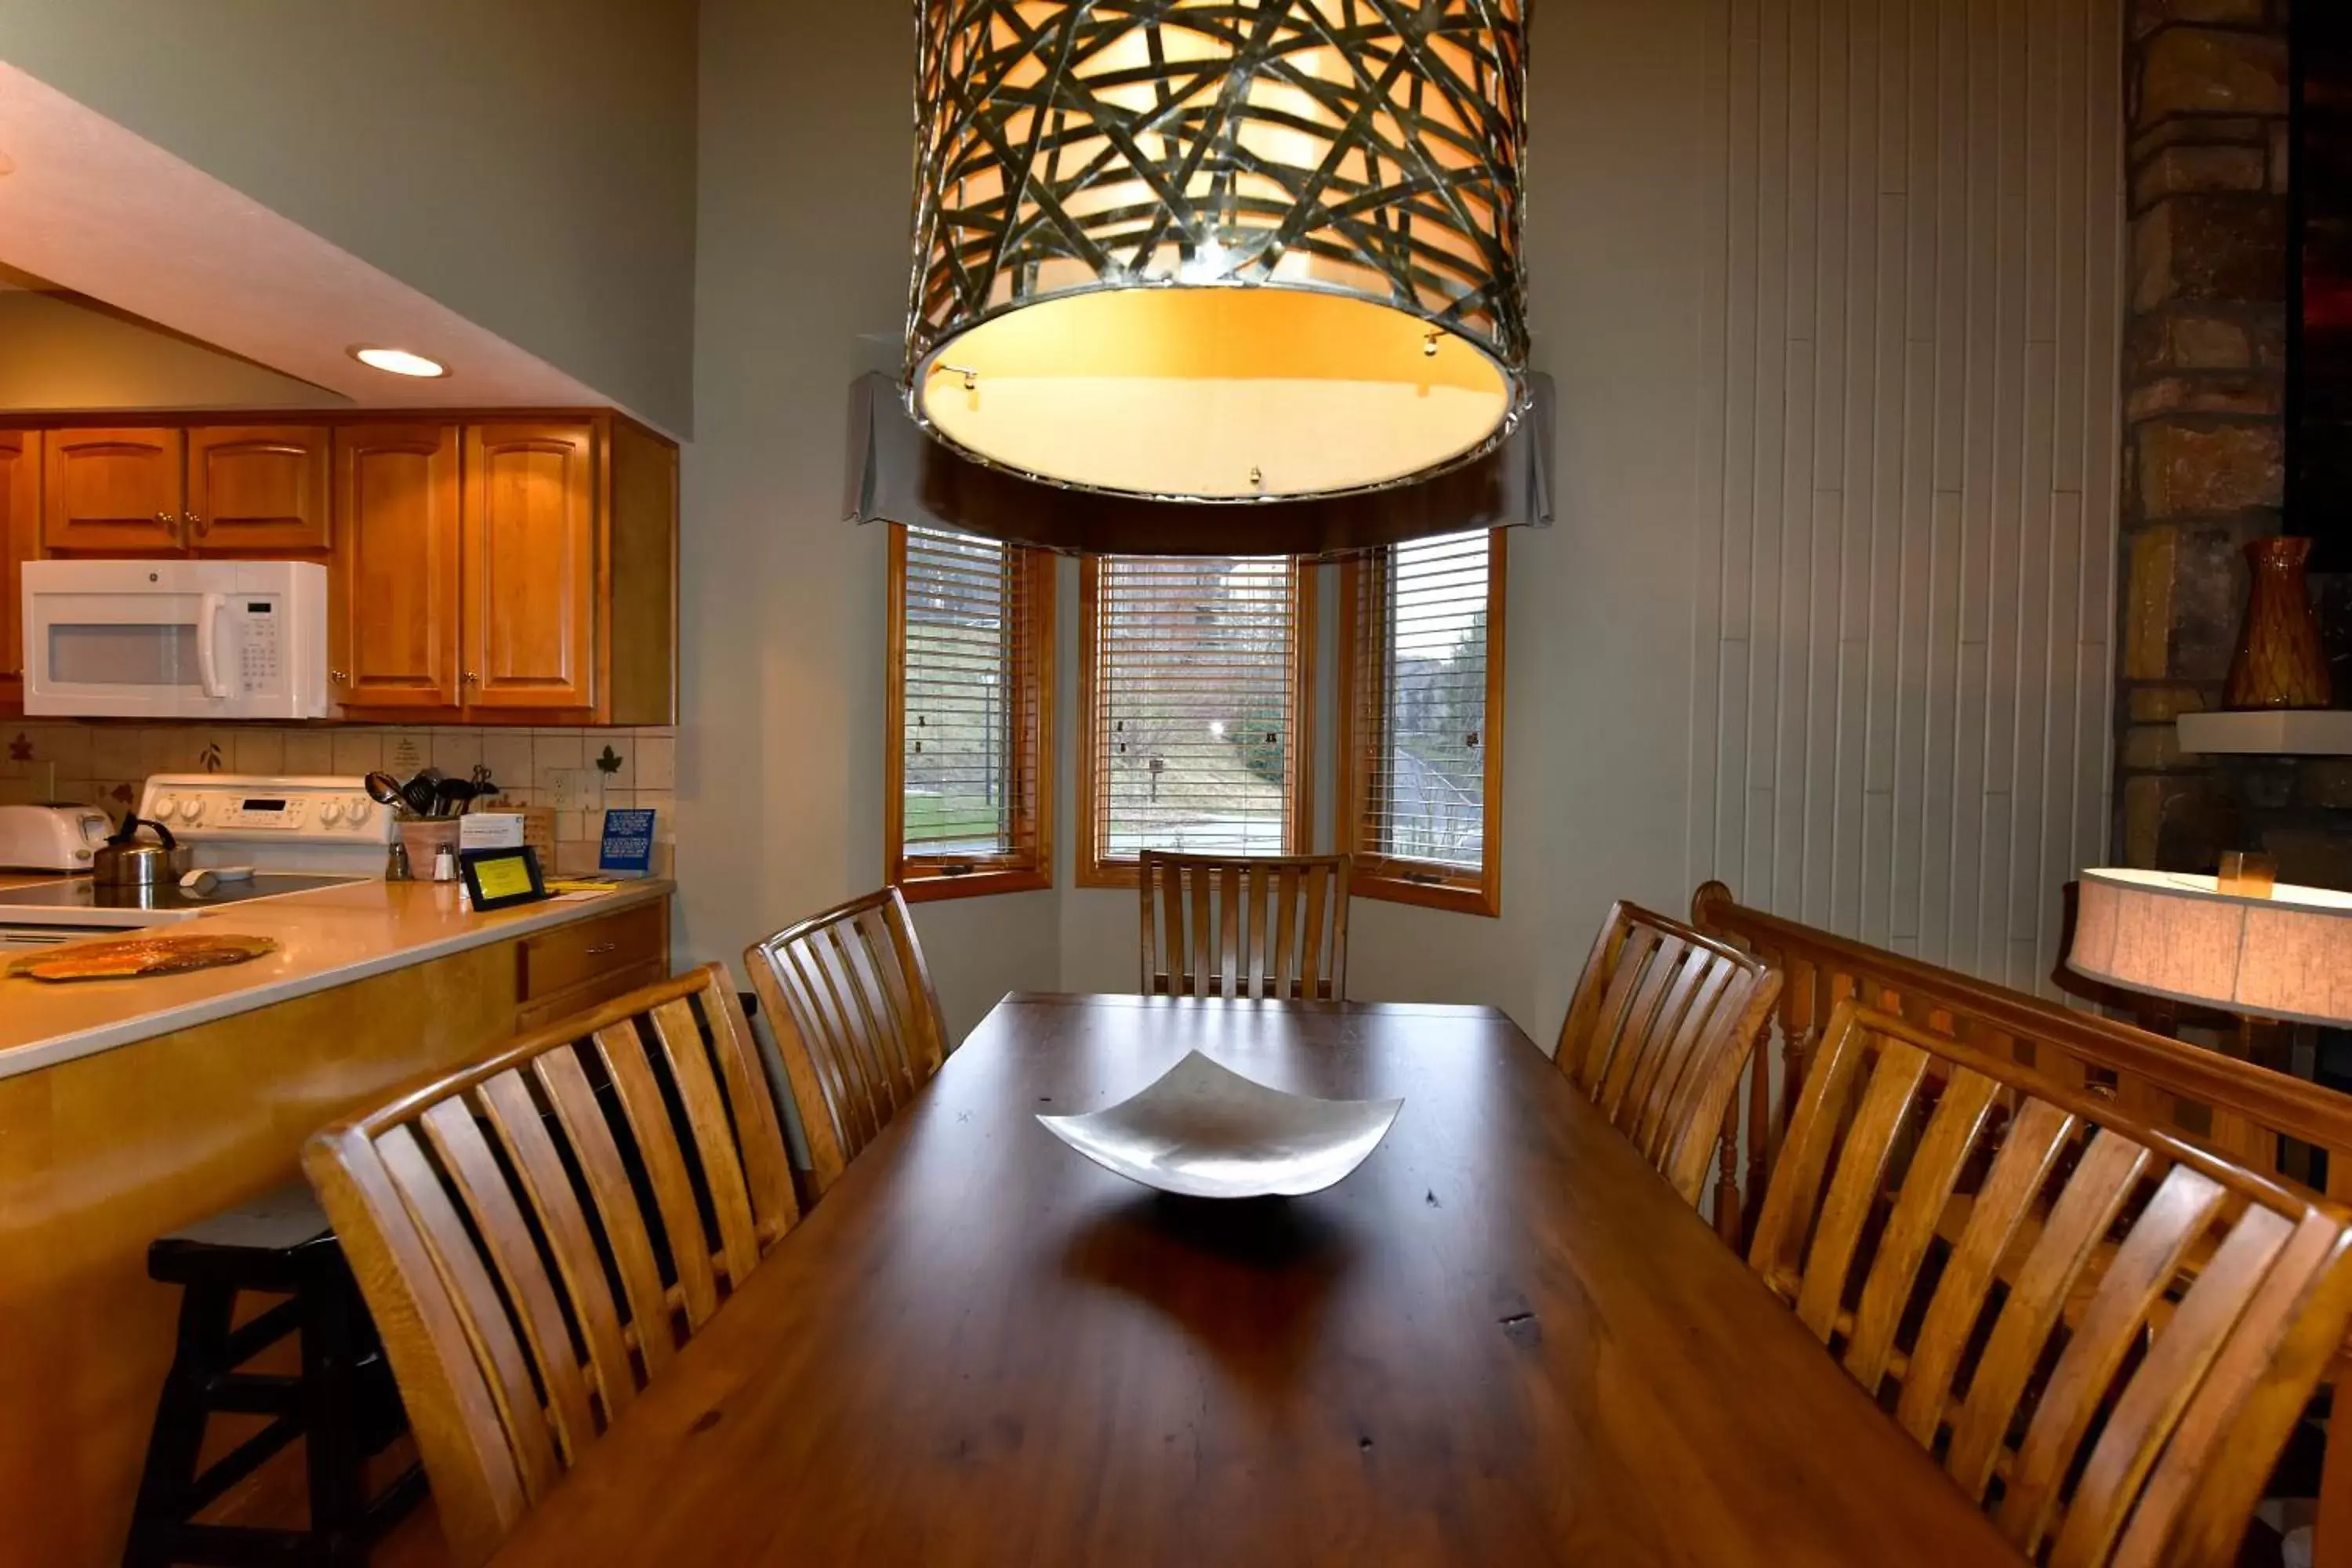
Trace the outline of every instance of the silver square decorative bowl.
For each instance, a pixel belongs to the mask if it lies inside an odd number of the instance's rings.
[[[1401,1110],[1403,1100],[1334,1100],[1293,1094],[1245,1079],[1195,1050],[1148,1087],[1117,1105],[1082,1115],[1036,1117],[1047,1131],[1104,1168],[1151,1188],[1187,1196],[1222,1199],[1304,1195],[1328,1188],[1353,1172],[1382,1141]]]

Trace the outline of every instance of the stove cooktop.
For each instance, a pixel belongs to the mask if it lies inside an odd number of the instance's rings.
[[[87,877],[0,890],[0,927],[14,925],[73,926],[89,928],[134,928],[170,923],[216,910],[259,900],[365,881],[360,877],[260,871],[247,880],[222,881],[208,894],[180,887],[176,881],[155,887],[100,887]]]

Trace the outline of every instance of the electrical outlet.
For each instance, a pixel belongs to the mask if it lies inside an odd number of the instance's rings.
[[[590,770],[560,768],[548,770],[551,797],[546,804],[559,811],[585,809],[589,805],[593,788]]]

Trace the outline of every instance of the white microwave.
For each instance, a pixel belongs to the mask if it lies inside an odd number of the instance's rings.
[[[26,712],[31,716],[308,720],[331,716],[327,641],[328,572],[319,563],[283,561],[27,561],[22,579]]]

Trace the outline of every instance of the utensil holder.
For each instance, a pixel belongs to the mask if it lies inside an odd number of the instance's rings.
[[[433,871],[439,855],[445,848],[454,858],[458,851],[460,823],[457,817],[404,819],[397,824],[397,830],[406,852],[414,878],[422,880],[433,879]]]

